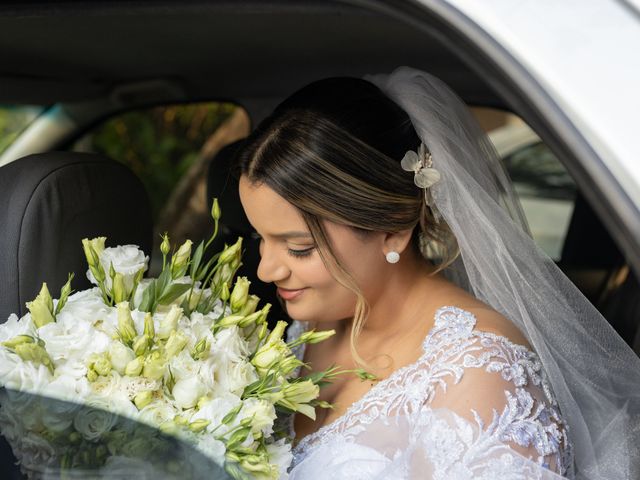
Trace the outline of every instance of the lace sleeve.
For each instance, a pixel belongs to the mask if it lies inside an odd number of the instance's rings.
[[[474,330],[467,335],[461,335],[454,341],[436,332],[430,340],[437,353],[429,367],[435,381],[433,388],[425,398],[424,409],[415,435],[423,445],[424,461],[441,474],[449,474],[457,468],[471,469],[480,477],[480,472],[491,473],[487,478],[510,469],[523,471],[533,468],[531,475],[522,478],[540,478],[541,471],[534,476],[534,465],[562,475],[570,475],[570,449],[565,426],[537,355],[526,347],[518,345],[499,335]],[[439,341],[445,345],[438,351]],[[448,448],[443,448],[443,443],[449,442]],[[419,461],[418,456],[414,454],[414,461]]]
[[[573,478],[571,453],[566,430],[537,355],[526,347],[512,343],[505,337],[475,330],[475,316],[456,307],[446,307],[437,313],[435,327],[424,342],[424,354],[416,363],[400,369],[353,405],[344,416],[303,440],[297,448],[297,462],[291,473],[293,479],[337,478],[362,479],[533,479],[556,480],[563,475]]]

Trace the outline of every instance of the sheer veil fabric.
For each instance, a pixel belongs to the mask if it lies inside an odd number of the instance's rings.
[[[430,74],[407,67],[401,67],[388,75],[365,76],[407,112],[417,133],[433,156],[433,166],[441,173],[441,180],[431,188],[434,205],[457,239],[461,255],[446,273],[450,279],[498,311],[520,328],[536,351],[547,374],[561,412],[568,425],[575,458],[576,478],[590,480],[640,478],[640,360],[595,308],[532,240],[511,183],[492,145],[464,104],[448,86]]]

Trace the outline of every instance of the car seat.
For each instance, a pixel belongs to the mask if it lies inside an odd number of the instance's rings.
[[[142,183],[125,165],[96,154],[72,152],[50,152],[27,156],[0,168],[0,204],[5,206],[0,212],[0,252],[0,323],[5,322],[12,312],[21,316],[26,313],[25,303],[35,298],[41,287],[42,282],[46,282],[53,298],[57,298],[69,272],[76,274],[71,286],[76,292],[92,286],[86,276],[87,266],[81,242],[86,237],[107,236],[107,245],[136,244],[150,255],[152,242],[152,222],[150,205]]]

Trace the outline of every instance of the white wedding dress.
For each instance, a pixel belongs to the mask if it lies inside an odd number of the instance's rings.
[[[476,319],[469,311],[446,305],[436,312],[434,326],[423,342],[424,353],[416,362],[399,369],[377,384],[338,419],[300,440],[293,450],[294,458],[289,474],[292,480],[337,479],[555,479],[573,476],[573,455],[566,427],[537,355],[527,348],[496,334],[475,330]],[[295,321],[289,330],[289,340],[301,335],[307,325]],[[296,354],[302,359],[305,350],[300,347]],[[291,420],[291,435],[295,434]]]

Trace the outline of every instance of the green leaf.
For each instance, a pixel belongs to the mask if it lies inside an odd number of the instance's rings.
[[[161,296],[157,299],[157,303],[165,305],[171,303],[191,288],[191,284],[173,284],[166,288]]]
[[[152,309],[155,307],[156,301],[155,302],[156,297],[155,293],[156,289],[155,285],[158,280],[154,279],[143,292],[142,299],[140,304],[137,309],[144,312],[152,312]]]
[[[195,280],[199,280],[197,274],[202,273],[198,271],[203,254],[204,250],[204,241],[201,241],[194,253],[192,257],[190,268],[190,274],[191,278]]]

